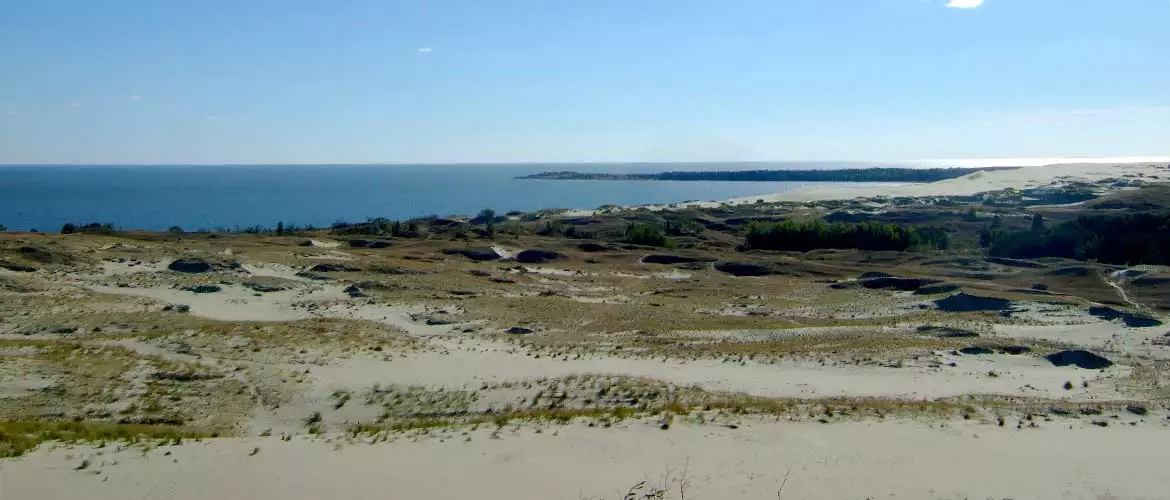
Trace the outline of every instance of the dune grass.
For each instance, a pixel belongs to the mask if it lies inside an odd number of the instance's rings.
[[[163,441],[179,444],[183,439],[208,437],[211,435],[190,429],[175,426],[77,422],[48,422],[10,421],[0,423],[0,458],[18,457],[46,442],[55,441],[67,443],[135,442],[146,441]]]

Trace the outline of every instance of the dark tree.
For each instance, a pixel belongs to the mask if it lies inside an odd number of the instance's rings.
[[[849,224],[841,222],[827,223],[821,219],[802,223],[787,221],[772,223],[754,224],[748,230],[745,246],[752,249],[803,251],[832,248],[838,249],[889,250],[901,251],[916,248],[928,248],[945,249],[949,247],[949,234],[946,230],[929,226],[902,226],[894,224],[870,223]]]
[[[109,234],[114,232],[115,229],[113,223],[103,223],[91,222],[93,223],[83,224],[67,223],[62,226],[61,234],[84,233]]]
[[[666,247],[670,246],[670,240],[666,235],[662,228],[654,224],[635,223],[630,224],[625,233],[624,237],[624,241],[631,244],[662,247]]]
[[[994,240],[995,234],[999,232],[986,228],[979,231],[979,245],[985,248],[990,246]]]
[[[1045,229],[1045,222],[1043,216],[1040,214],[1035,214],[1032,219],[1031,228],[1031,232],[1043,232]]]
[[[1130,265],[1137,264],[1170,264],[1170,216],[1144,213],[1121,216],[1104,216],[1084,217],[1060,224],[1050,229],[1009,232],[994,232],[991,236],[989,255],[1016,258],[1058,257],[1093,260],[1105,263]]]
[[[495,233],[495,223],[496,215],[494,209],[486,208],[481,210],[476,218],[478,220],[482,220],[484,224],[488,239],[494,239]]]

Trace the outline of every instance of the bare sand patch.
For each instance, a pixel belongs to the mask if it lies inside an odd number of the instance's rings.
[[[586,273],[572,269],[563,269],[546,267],[524,266],[520,268],[520,270],[514,272],[533,273],[531,274],[558,276],[574,276],[583,275]]]
[[[997,335],[1010,338],[1039,339],[1118,352],[1130,352],[1147,351],[1150,355],[1163,359],[1170,359],[1170,351],[1164,346],[1155,345],[1150,342],[1165,335],[1165,327],[1158,326],[1146,327],[1128,327],[1121,320],[1107,321],[1090,314],[1085,307],[1046,306],[1038,309],[1034,307],[1018,310],[1012,314],[1028,322],[1024,324],[991,324]]]
[[[55,387],[59,382],[52,378],[30,374],[0,373],[0,400],[26,397],[45,390]]]
[[[279,264],[269,263],[246,263],[241,265],[242,269],[255,276],[271,277],[303,282],[311,282],[313,281],[297,274],[303,270]]]
[[[19,500],[165,498],[178,500],[216,498],[304,499],[339,498],[465,498],[512,500],[560,498],[618,498],[639,481],[667,488],[673,500],[684,482],[687,498],[776,498],[780,489],[782,498],[1015,498],[1046,499],[1159,498],[1170,484],[1161,467],[1170,459],[1170,448],[1148,445],[1170,439],[1170,428],[1155,426],[1095,428],[1078,421],[1044,423],[1041,428],[1021,430],[964,422],[942,426],[914,422],[798,423],[737,422],[738,430],[716,425],[677,424],[663,432],[654,422],[630,421],[611,428],[590,428],[581,423],[543,429],[519,428],[491,437],[493,430],[432,433],[430,437],[404,435],[380,444],[340,439],[220,439],[161,448],[145,453],[134,447],[122,451],[45,447],[22,458],[5,462],[4,497]],[[82,459],[89,460],[85,470],[75,470]]]
[[[236,285],[222,285],[220,291],[212,293],[200,293],[179,289],[155,287],[115,287],[96,285],[87,287],[91,291],[99,293],[142,297],[166,304],[179,304],[189,306],[192,313],[206,318],[224,321],[287,321],[314,317],[314,313],[305,305],[315,301],[344,300],[348,298],[339,286],[321,286],[303,290],[288,290],[259,294],[245,287]]]
[[[159,272],[166,269],[166,263],[162,261],[153,262],[139,261],[121,259],[116,261],[102,261],[100,264],[102,270],[102,274],[106,276],[114,276],[141,273]]]

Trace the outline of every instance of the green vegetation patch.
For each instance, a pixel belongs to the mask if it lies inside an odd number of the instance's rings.
[[[1007,232],[988,230],[981,236],[981,240],[988,248],[991,256],[1018,258],[1061,257],[1083,260],[1096,260],[1103,263],[1130,265],[1139,264],[1170,264],[1170,253],[1165,251],[1170,248],[1170,215],[1160,215],[1144,213],[1120,216],[1102,216],[1082,217],[1047,229],[1041,216],[1035,216],[1031,229],[1026,231]]]
[[[190,429],[176,426],[74,422],[43,422],[11,421],[0,423],[0,457],[16,457],[34,449],[43,442],[58,441],[67,443],[82,442],[90,443],[111,441],[135,443],[141,441],[162,440],[176,443],[186,438],[203,438],[209,435]]]
[[[948,231],[930,226],[911,226],[877,223],[863,223],[853,224],[841,222],[828,223],[820,220],[805,222],[784,221],[773,223],[756,223],[749,228],[745,243],[748,248],[755,249],[789,251],[806,251],[825,248],[842,249],[856,249],[880,251],[899,251],[926,248],[946,249],[949,245]]]

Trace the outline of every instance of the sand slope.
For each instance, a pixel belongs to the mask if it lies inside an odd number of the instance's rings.
[[[506,430],[495,440],[488,429],[444,439],[399,437],[397,442],[376,444],[327,442],[323,439],[223,439],[152,450],[145,459],[138,449],[100,455],[80,448],[39,451],[20,461],[3,463],[2,490],[5,500],[98,498],[121,499],[275,499],[288,500],[338,498],[529,500],[593,498],[618,499],[624,490],[642,480],[669,486],[675,499],[681,479],[689,482],[686,499],[773,499],[788,475],[781,499],[839,499],[872,498],[925,499],[1163,499],[1170,482],[1163,469],[1170,456],[1170,448],[1147,444],[1170,440],[1170,429],[1147,426],[1104,430],[1075,423],[1072,429],[1062,421],[1022,430],[956,423],[943,429],[920,423],[755,423],[734,430],[717,425],[677,425],[665,432],[648,422],[631,422],[612,428],[586,428],[582,423],[548,428],[538,434],[531,429]],[[91,457],[88,470],[74,470],[83,455]]]

